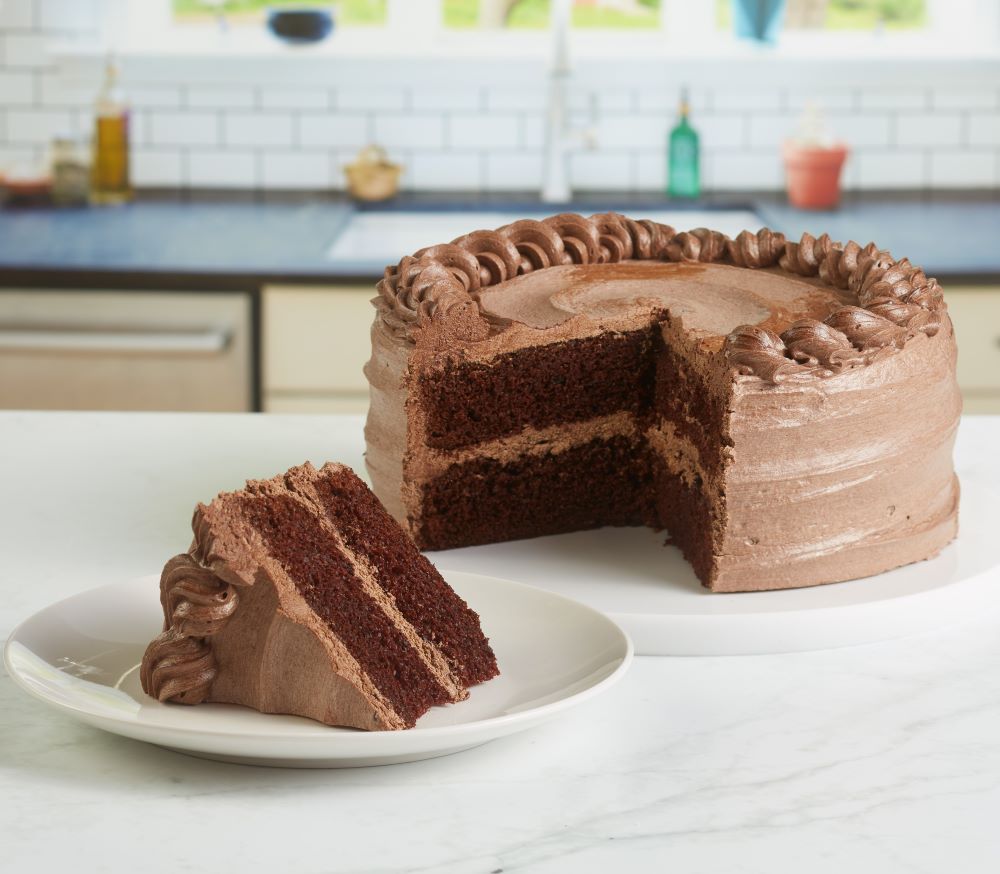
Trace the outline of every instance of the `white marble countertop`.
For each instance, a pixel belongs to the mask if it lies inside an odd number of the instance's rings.
[[[976,615],[960,626],[889,643],[803,654],[718,658],[638,658],[626,679],[608,694],[546,726],[457,756],[400,766],[342,771],[292,771],[226,765],[190,758],[87,728],[43,707],[0,676],[0,868],[7,871],[181,871],[534,872],[824,872],[991,872],[1000,868],[1000,616]],[[228,415],[0,413],[0,634],[52,601],[96,585],[158,571],[163,559],[188,544],[193,502],[308,459],[321,463],[331,432],[346,428],[361,438],[358,418]],[[966,418],[960,432],[956,464],[961,475],[1000,488],[1000,418]]]

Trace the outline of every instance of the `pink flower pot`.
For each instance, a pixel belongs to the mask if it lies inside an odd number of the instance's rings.
[[[804,209],[828,209],[836,206],[840,198],[840,172],[848,153],[848,148],[844,145],[825,147],[800,146],[787,141],[783,149],[787,181],[788,198],[791,205]]]

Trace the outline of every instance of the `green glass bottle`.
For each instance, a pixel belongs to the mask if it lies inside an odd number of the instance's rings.
[[[689,124],[689,104],[686,89],[681,96],[678,122],[669,135],[668,178],[668,193],[670,197],[689,198],[696,198],[700,195],[699,139],[697,132]]]

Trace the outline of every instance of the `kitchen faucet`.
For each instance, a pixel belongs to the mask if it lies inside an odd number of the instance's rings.
[[[550,65],[544,146],[541,200],[547,203],[566,203],[572,198],[568,170],[568,157],[571,150],[578,145],[593,147],[596,138],[592,129],[575,130],[570,127],[567,103],[567,86],[571,71],[569,59],[569,33],[573,0],[553,0],[551,7],[552,49]],[[591,101],[591,116],[596,115],[593,95]]]

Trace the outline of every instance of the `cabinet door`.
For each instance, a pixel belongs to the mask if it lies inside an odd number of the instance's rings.
[[[1000,287],[979,287],[947,287],[945,294],[951,318],[954,323],[959,352],[957,370],[958,381],[963,393],[965,413],[1000,413]]]
[[[266,410],[286,412],[328,410],[363,412],[367,407],[368,384],[362,370],[371,353],[370,331],[375,312],[370,300],[376,295],[373,285],[332,287],[269,286],[264,289],[262,314],[264,406]]]

